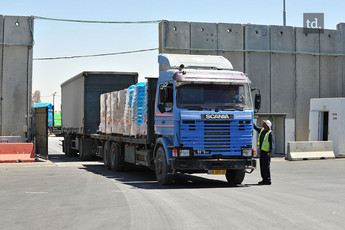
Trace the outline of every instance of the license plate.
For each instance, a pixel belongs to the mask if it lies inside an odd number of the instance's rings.
[[[226,174],[226,170],[208,170],[208,174]]]

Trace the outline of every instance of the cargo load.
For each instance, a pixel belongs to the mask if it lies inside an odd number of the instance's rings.
[[[100,98],[102,104],[101,107],[101,117],[105,115],[105,127],[101,120],[101,125],[100,132],[108,134],[118,134],[128,136],[145,136],[147,133],[147,83],[142,82],[131,86],[126,90],[116,91],[109,93],[101,94]]]

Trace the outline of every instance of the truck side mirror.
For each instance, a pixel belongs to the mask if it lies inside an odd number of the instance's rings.
[[[254,102],[255,104],[255,110],[259,111],[259,110],[261,107],[261,94],[257,94],[256,93]]]
[[[162,104],[158,104],[158,109],[161,113],[165,113],[166,111],[165,110],[165,106]]]

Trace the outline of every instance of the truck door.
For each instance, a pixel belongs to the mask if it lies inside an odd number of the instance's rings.
[[[168,135],[173,135],[174,133],[173,112],[173,108],[174,88],[172,83],[163,83],[159,85],[159,91],[156,100],[155,116],[156,114],[155,121],[155,126],[156,134],[165,136]]]

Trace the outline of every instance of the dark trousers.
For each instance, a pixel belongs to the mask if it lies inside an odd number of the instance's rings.
[[[268,152],[264,151],[261,150],[260,155],[260,170],[262,179],[267,182],[271,182],[270,167],[271,158],[272,157],[268,156]]]

